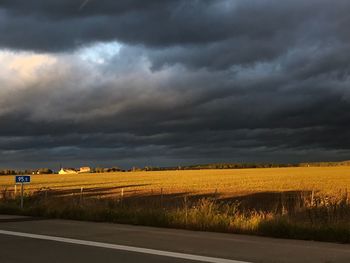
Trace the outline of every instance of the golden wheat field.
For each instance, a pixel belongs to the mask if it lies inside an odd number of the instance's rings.
[[[337,193],[350,190],[350,167],[295,167],[293,168],[279,168],[219,170],[151,171],[153,172],[125,172],[93,174],[51,175],[33,175],[31,184],[25,187],[27,192],[33,192],[43,188],[47,188],[67,194],[77,191],[83,188],[83,191],[100,196],[109,196],[120,195],[121,191],[126,195],[135,195],[156,194],[160,192],[165,194],[180,193],[199,194],[212,193],[216,192],[223,196],[231,196],[250,193],[291,191],[309,191],[313,190],[330,195],[337,195]],[[0,188],[12,191],[14,188],[14,176],[0,176]]]

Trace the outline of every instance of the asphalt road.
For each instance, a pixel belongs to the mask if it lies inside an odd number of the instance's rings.
[[[229,263],[270,262],[303,262],[314,263],[350,262],[350,245],[306,241],[288,240],[238,235],[201,232],[134,226],[103,223],[96,223],[62,220],[45,220],[30,218],[0,215],[0,262],[5,263],[36,262],[34,263],[47,262],[53,263],[58,262],[72,263],[81,262],[87,263],[92,262],[133,262],[206,262]]]

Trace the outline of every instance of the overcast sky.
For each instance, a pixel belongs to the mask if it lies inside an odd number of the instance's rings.
[[[65,166],[98,165],[129,167],[133,166],[156,165],[160,166],[215,162],[290,162],[350,159],[350,15],[350,2],[346,0],[230,0],[146,0],[0,0],[0,168],[50,167],[57,169],[60,163]]]

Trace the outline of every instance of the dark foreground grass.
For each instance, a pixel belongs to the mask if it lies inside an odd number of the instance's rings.
[[[90,198],[84,199],[80,196],[56,196],[48,197],[39,192],[25,198],[25,209],[19,209],[19,198],[3,198],[0,202],[0,213],[25,215],[42,217],[118,223],[140,225],[197,230],[258,235],[285,238],[350,243],[350,207],[346,199],[331,200],[327,198],[311,200],[304,200],[302,204],[298,200],[298,206],[293,209],[287,209],[284,204],[279,204],[280,209],[270,210],[259,210],[245,207],[238,201],[224,201],[213,198],[207,198],[188,200],[186,196],[182,202],[168,205],[163,199],[159,202],[145,202],[145,198],[114,199],[96,198]]]

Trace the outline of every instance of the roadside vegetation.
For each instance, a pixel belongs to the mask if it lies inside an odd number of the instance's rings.
[[[122,173],[106,174],[63,175],[36,175],[32,177],[32,184],[27,186],[23,210],[19,209],[19,196],[13,190],[13,177],[0,177],[1,192],[0,213],[19,214],[57,218],[111,222],[212,231],[250,234],[291,238],[350,243],[350,209],[348,189],[350,189],[350,168],[346,167],[312,168],[297,168],[252,169],[242,170],[212,170]]]

